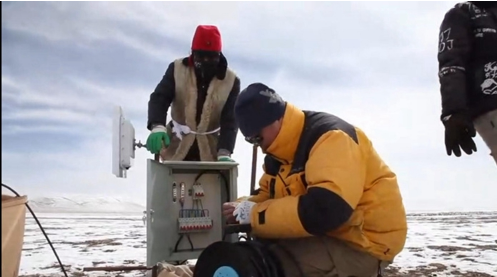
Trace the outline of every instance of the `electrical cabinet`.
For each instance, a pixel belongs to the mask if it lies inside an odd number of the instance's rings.
[[[170,263],[192,259],[197,259],[203,249],[214,242],[223,240],[233,242],[238,241],[237,234],[224,234],[225,219],[222,213],[222,203],[237,199],[237,162],[205,162],[167,161],[161,162],[151,159],[147,159],[147,202],[146,206],[147,220],[147,265],[152,266],[160,262],[166,262]]]

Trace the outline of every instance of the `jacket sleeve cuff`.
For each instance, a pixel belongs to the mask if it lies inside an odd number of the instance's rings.
[[[258,204],[254,205],[251,215],[252,234],[257,237],[266,238],[297,238],[311,236],[303,227],[298,216],[298,205],[299,197],[288,196],[283,198],[267,200]]]

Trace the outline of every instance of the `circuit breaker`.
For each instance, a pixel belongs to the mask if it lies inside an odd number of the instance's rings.
[[[153,266],[159,262],[168,262],[172,263],[192,259],[197,259],[203,249],[214,242],[223,240],[233,242],[238,241],[237,234],[224,234],[225,219],[222,213],[222,204],[237,199],[237,162],[203,162],[169,161],[161,162],[150,159],[147,162],[147,266]]]

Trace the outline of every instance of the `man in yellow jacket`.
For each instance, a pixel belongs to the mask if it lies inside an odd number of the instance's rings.
[[[224,203],[224,213],[240,224],[251,224],[253,237],[264,239],[273,239],[293,256],[305,276],[373,276],[390,264],[403,249],[407,233],[406,215],[396,176],[381,158],[364,132],[358,128],[335,116],[324,112],[304,111],[285,101],[272,89],[261,83],[254,83],[241,92],[235,105],[235,114],[240,130],[248,141],[259,145],[265,154],[264,171],[257,194],[239,203]],[[282,261],[283,267],[296,264],[290,259]],[[294,270],[288,270],[286,277],[301,275]]]

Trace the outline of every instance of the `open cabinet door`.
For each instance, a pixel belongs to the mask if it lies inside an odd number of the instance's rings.
[[[135,130],[130,121],[125,118],[122,108],[120,106],[116,106],[113,111],[112,142],[112,170],[114,175],[119,178],[126,178],[127,170],[132,167],[135,156]]]

